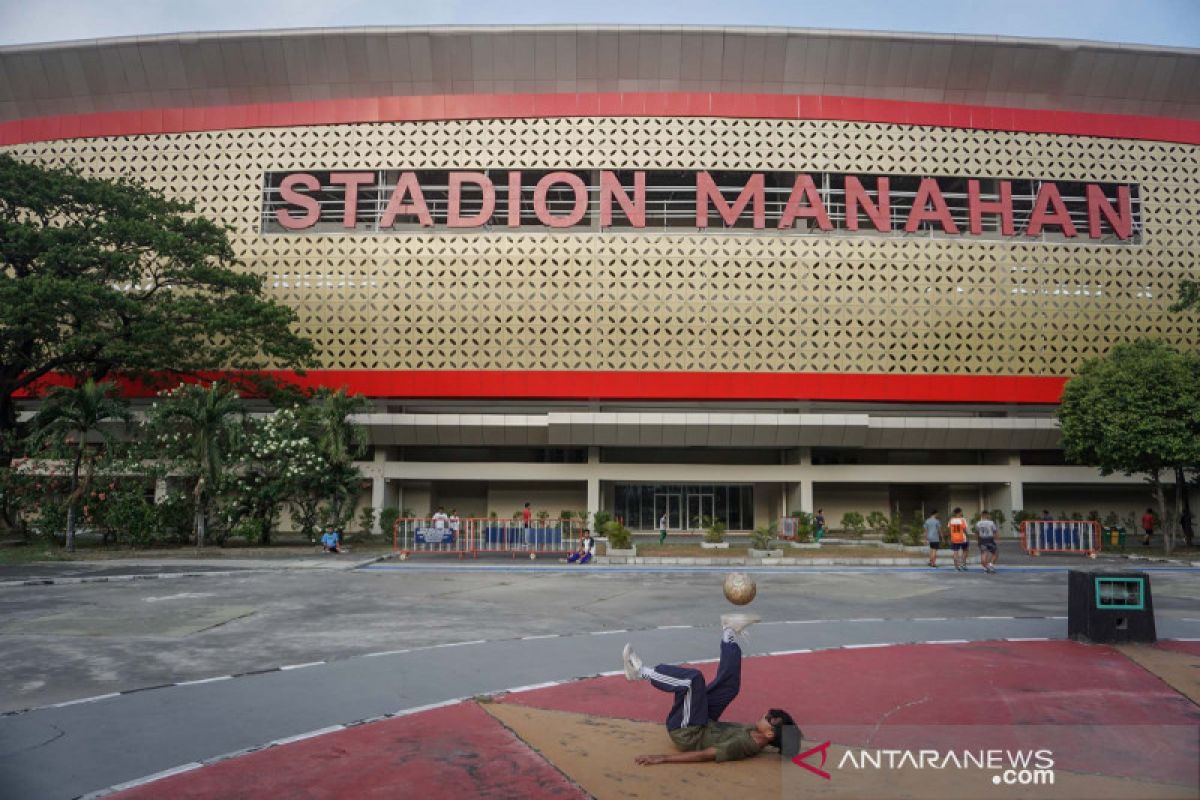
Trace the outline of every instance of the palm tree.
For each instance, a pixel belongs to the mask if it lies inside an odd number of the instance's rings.
[[[331,464],[348,464],[363,453],[366,447],[367,439],[364,428],[348,419],[350,415],[363,412],[367,409],[367,402],[362,395],[348,395],[343,388],[335,392],[322,388],[317,392],[308,408],[308,423],[319,450]]]
[[[366,449],[367,438],[364,428],[348,418],[353,414],[365,411],[368,406],[366,399],[360,395],[348,395],[344,389],[336,391],[322,389],[317,392],[311,404],[305,409],[306,425],[321,455],[328,464],[323,490],[331,523],[340,527],[352,513],[361,475],[353,463]]]
[[[53,388],[34,420],[34,441],[38,443],[52,443],[74,449],[67,512],[66,550],[72,553],[75,549],[76,509],[81,498],[85,496],[93,479],[97,452],[87,447],[89,436],[98,436],[106,449],[110,448],[115,440],[111,431],[101,425],[108,420],[119,420],[128,425],[131,417],[127,404],[118,394],[118,388],[112,383],[97,383],[89,378],[81,386]]]
[[[195,528],[197,548],[205,545],[209,506],[218,487],[227,460],[242,439],[244,413],[237,393],[230,387],[215,382],[209,386],[183,385],[170,395],[167,401],[155,409],[155,421],[158,426],[171,431],[179,437],[180,457],[197,476],[193,496],[195,506]]]

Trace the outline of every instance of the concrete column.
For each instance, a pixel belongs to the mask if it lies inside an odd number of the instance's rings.
[[[995,496],[999,509],[1004,512],[1006,519],[1006,526],[1014,536],[1019,529],[1013,516],[1013,511],[1023,509],[1024,504],[1022,483],[1014,477],[1013,480],[1001,486]]]
[[[372,533],[378,535],[382,533],[379,516],[386,503],[386,480],[383,476],[384,472],[384,465],[387,460],[387,448],[378,445],[374,450],[373,459],[375,467],[372,483],[370,505],[375,511],[374,520],[372,526]]]
[[[588,527],[592,529],[592,524],[595,518],[595,514],[600,510],[601,503],[600,484],[599,478],[593,477],[589,477],[587,481],[587,499]]]
[[[806,512],[810,514],[815,512],[813,493],[813,481],[809,480],[805,480],[798,483],[800,496],[799,505],[799,510]]]
[[[168,486],[166,478],[159,478],[155,480],[154,499],[155,504],[161,503],[167,498]]]
[[[799,465],[809,467],[812,465],[812,447],[799,447]]]
[[[370,506],[374,509],[374,520],[372,524],[372,533],[378,535],[382,533],[380,525],[380,514],[385,504],[385,491],[386,481],[383,477],[377,476],[372,479],[371,498]]]
[[[601,510],[602,502],[599,478],[589,476],[587,480],[587,491],[586,510],[588,514],[587,527],[594,530],[595,513]],[[588,465],[593,472],[600,464],[600,448],[596,446],[589,446],[587,450]]]

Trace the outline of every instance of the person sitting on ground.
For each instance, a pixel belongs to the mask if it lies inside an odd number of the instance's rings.
[[[339,542],[336,534],[331,527],[321,536],[321,541],[324,552],[336,553],[340,553]]]
[[[582,534],[580,546],[578,550],[567,558],[567,563],[575,563],[584,564],[588,563],[592,560],[595,550],[595,542],[588,529],[584,529]]]
[[[635,758],[638,765],[740,760],[758,755],[767,746],[774,746],[787,758],[799,753],[801,735],[789,713],[771,708],[752,725],[722,722],[718,719],[740,691],[742,653],[736,638],[750,625],[759,621],[758,617],[742,614],[728,614],[721,617],[722,631],[719,666],[714,681],[706,684],[702,673],[697,669],[666,664],[647,669],[629,644],[624,645],[623,660],[626,678],[631,681],[648,680],[656,689],[674,694],[673,705],[666,721],[668,734],[679,753],[642,755]]]

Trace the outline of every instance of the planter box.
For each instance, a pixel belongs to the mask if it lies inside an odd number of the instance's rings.
[[[635,545],[628,549],[621,549],[609,547],[606,548],[606,555],[616,557],[636,557],[637,553],[637,547]]]
[[[821,542],[790,542],[790,547],[797,549],[821,549]]]
[[[700,542],[702,549],[728,549],[730,545],[728,542],[713,543],[709,542]]]
[[[778,558],[783,556],[783,550],[759,550],[752,548],[748,548],[748,557],[753,558]]]

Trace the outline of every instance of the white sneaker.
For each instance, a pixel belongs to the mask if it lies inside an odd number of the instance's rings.
[[[736,635],[742,635],[746,628],[753,624],[761,621],[761,617],[755,615],[738,613],[726,614],[720,617],[722,628],[731,630]]]
[[[641,672],[643,664],[641,658],[633,651],[631,643],[627,643],[624,647],[622,655],[626,679],[630,681],[641,680]]]

